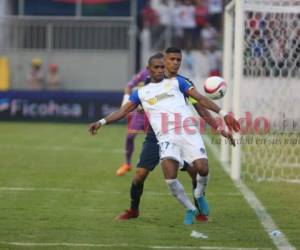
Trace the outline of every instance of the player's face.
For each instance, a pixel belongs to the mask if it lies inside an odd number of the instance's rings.
[[[177,74],[179,70],[181,64],[182,56],[180,53],[169,53],[165,55],[164,60],[167,72],[173,74]]]
[[[155,82],[159,82],[159,81],[163,80],[164,76],[165,65],[164,64],[163,59],[153,59],[148,67],[149,72],[151,77]]]

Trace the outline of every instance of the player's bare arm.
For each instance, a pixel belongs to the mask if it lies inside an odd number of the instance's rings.
[[[228,139],[231,145],[235,146],[235,141],[233,138],[231,133],[229,132],[227,132],[223,129],[219,130],[220,125],[219,127],[219,125],[207,109],[203,108],[199,103],[196,103],[192,106],[194,106],[197,112],[205,121],[208,124],[213,128],[219,131],[222,136]]]
[[[205,120],[207,124],[209,124],[212,128],[217,129],[219,125],[218,124],[216,121],[207,109],[203,108],[198,102],[194,104],[193,105],[199,115]]]
[[[106,117],[96,122],[90,124],[89,127],[89,131],[91,135],[93,135],[97,134],[97,130],[103,126],[104,124],[108,124],[113,123],[122,119],[125,118],[128,113],[134,110],[137,106],[137,105],[130,101],[118,110],[110,114]]]
[[[196,89],[192,87],[192,88],[189,89],[187,94],[196,99],[199,104],[203,107],[213,111],[218,114],[222,115],[229,129],[233,129],[236,133],[237,132],[240,130],[240,126],[237,120],[231,115],[230,115],[222,110],[221,109],[221,108],[208,98],[200,94]]]

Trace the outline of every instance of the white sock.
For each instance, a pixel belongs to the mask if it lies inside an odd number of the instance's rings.
[[[208,182],[208,175],[206,176],[200,176],[198,173],[197,176],[197,185],[195,190],[194,191],[194,195],[196,199],[197,199],[202,196],[203,196],[204,193]]]
[[[165,180],[171,192],[177,199],[177,200],[189,210],[196,210],[195,206],[192,203],[187,196],[182,185],[178,180],[179,179],[168,179],[170,180]]]

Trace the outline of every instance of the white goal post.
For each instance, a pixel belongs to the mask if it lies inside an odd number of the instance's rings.
[[[221,146],[221,161],[230,162],[232,179],[237,180],[243,177],[258,180],[264,180],[300,182],[300,0],[233,0],[225,7],[224,22],[224,44],[223,75],[228,84],[228,90],[223,103],[224,109],[233,111],[235,117],[241,118],[242,132],[236,135],[237,145],[234,149],[223,140]]]

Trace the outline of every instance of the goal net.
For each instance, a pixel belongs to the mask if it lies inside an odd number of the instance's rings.
[[[233,2],[226,8],[225,21],[225,47],[224,76],[232,88],[225,101],[225,106],[232,109],[236,117],[241,118],[242,129],[238,139],[239,145],[233,150],[231,155],[232,177],[236,179],[241,177],[257,180],[264,180],[300,182],[300,0],[238,0]]]

